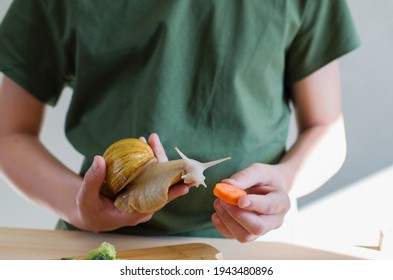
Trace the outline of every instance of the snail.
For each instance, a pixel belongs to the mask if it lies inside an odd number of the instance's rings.
[[[182,159],[173,160],[165,162],[158,162],[151,147],[146,143],[141,140],[134,138],[126,138],[118,141],[109,146],[103,154],[107,168],[105,181],[101,188],[102,193],[113,200],[116,207],[122,211],[127,212],[131,212],[136,211],[142,213],[148,213],[156,211],[160,209],[167,203],[169,187],[183,180],[185,184],[196,186],[202,185],[206,187],[205,180],[203,173],[206,169],[222,162],[230,159],[230,157],[225,158],[205,163],[201,163],[186,156],[177,148],[175,149]]]

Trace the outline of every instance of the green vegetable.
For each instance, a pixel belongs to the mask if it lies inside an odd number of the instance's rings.
[[[103,242],[99,247],[92,250],[86,255],[85,260],[116,260],[116,251],[115,246],[107,242]]]
[[[115,246],[107,242],[103,242],[100,246],[88,252],[89,253],[85,256],[84,260],[116,260],[116,251]],[[72,257],[62,257],[61,260],[75,260],[75,258],[75,257],[71,256]],[[78,257],[76,257],[77,259],[81,259]]]

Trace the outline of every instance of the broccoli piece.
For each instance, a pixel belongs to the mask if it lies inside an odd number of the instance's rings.
[[[115,246],[107,242],[103,242],[99,247],[92,250],[86,255],[85,260],[116,260],[116,251]]]

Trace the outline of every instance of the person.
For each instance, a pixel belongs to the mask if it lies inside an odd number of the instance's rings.
[[[0,95],[0,165],[3,172],[23,195],[59,216],[58,229],[152,235],[175,235],[234,238],[241,242],[253,241],[281,227],[291,206],[290,199],[303,196],[317,189],[336,173],[344,162],[346,150],[345,131],[342,109],[338,58],[358,47],[359,41],[346,2],[342,0],[320,1],[293,0],[255,1],[153,1],[118,1],[14,0],[0,27],[0,69],[4,74]],[[107,168],[101,155],[112,142],[127,137],[146,139],[160,162],[178,158],[173,149],[176,145],[188,156],[202,162],[229,156],[233,159],[206,171],[208,188],[192,188],[180,182],[170,188],[168,203],[155,213],[125,213],[118,210],[111,201],[100,193]],[[67,139],[85,158],[79,174],[72,172],[46,149],[39,137],[46,106],[55,106],[65,86],[72,88],[72,98],[67,114],[65,128]],[[212,187],[223,179],[247,191],[235,207],[213,196]],[[293,145],[287,149],[288,130],[292,111],[296,118],[298,133]]]

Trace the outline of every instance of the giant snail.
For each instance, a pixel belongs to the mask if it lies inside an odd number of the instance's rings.
[[[131,212],[136,211],[142,213],[148,213],[156,211],[162,208],[168,202],[168,193],[169,187],[183,180],[185,184],[196,186],[202,185],[206,187],[205,180],[203,173],[206,169],[229,159],[230,157],[225,158],[205,163],[202,163],[187,157],[177,148],[175,149],[182,159],[173,160],[165,162],[158,162],[151,147],[143,141],[135,138],[126,138],[115,142],[107,148],[103,155],[106,162],[106,176],[101,191],[104,195],[114,200],[115,206],[122,211],[127,212]]]

